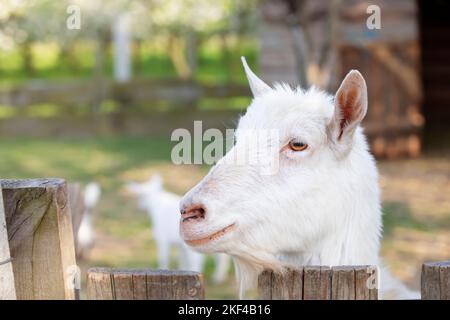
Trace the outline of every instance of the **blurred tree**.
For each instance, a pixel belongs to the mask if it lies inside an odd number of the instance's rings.
[[[223,55],[225,62],[229,63],[230,43],[235,47],[239,47],[241,36],[251,30],[254,20],[254,13],[258,0],[241,1],[237,0],[220,0],[214,1],[202,0],[94,0],[3,0],[0,9],[0,48],[21,47],[23,64],[27,73],[33,73],[32,44],[36,42],[57,42],[59,49],[58,56],[69,69],[76,69],[78,64],[74,51],[76,42],[81,39],[95,42],[97,47],[95,73],[104,70],[103,64],[110,40],[111,26],[116,17],[121,13],[128,12],[131,20],[131,30],[135,44],[134,55],[139,65],[140,45],[144,40],[164,38],[167,53],[179,77],[187,79],[192,78],[196,71],[199,47],[205,39],[216,35],[222,37]],[[81,30],[68,29],[65,24],[68,17],[67,9],[69,5],[79,5],[81,13]]]
[[[0,9],[0,33],[2,38],[9,39],[10,46],[16,45],[21,47],[23,64],[24,71],[28,74],[33,74],[33,67],[32,44],[37,41],[45,41],[50,39],[52,34],[55,34],[58,21],[50,18],[56,12],[60,11],[59,2],[47,0],[26,0],[22,1],[4,0]]]
[[[221,0],[217,1],[201,0],[153,0],[141,3],[148,10],[135,13],[146,16],[133,20],[137,23],[143,21],[147,22],[135,26],[138,34],[148,36],[165,34],[167,38],[167,52],[174,66],[178,76],[185,79],[191,78],[195,73],[197,65],[198,49],[204,39],[216,35],[226,39],[228,35],[233,34],[240,35],[250,30],[256,6],[257,0],[244,1],[234,0]],[[228,46],[224,39],[222,51],[226,59],[229,51]]]

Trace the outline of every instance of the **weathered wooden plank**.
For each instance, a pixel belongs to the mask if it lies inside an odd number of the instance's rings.
[[[5,214],[4,210],[2,193],[0,192],[0,300],[16,300],[16,294],[14,281],[14,277],[10,252],[9,245]],[[1,192],[1,184],[0,186],[0,190]]]
[[[147,294],[147,273],[143,270],[138,270],[132,274],[133,294],[133,300],[146,300],[148,299]]]
[[[272,275],[272,300],[284,300],[289,299],[290,287],[292,283],[292,281],[291,277],[292,273],[287,270],[283,270],[283,273],[279,272],[273,272]]]
[[[318,291],[318,289],[320,286],[320,267],[318,266],[312,267],[314,266],[308,266],[304,267],[304,278],[303,299],[306,300],[320,300],[320,295]]]
[[[370,290],[368,284],[368,273],[365,267],[363,266],[361,267],[355,267],[355,299],[358,300],[370,300]]]
[[[203,277],[200,273],[192,272],[185,271],[183,272],[178,272],[172,275],[172,295],[171,300],[201,300],[205,297],[203,282]]]
[[[134,299],[133,278],[133,273],[128,270],[119,270],[111,273],[111,278],[113,287],[114,295],[115,300],[130,300]]]
[[[160,274],[160,278],[158,286],[161,288],[160,295],[157,299],[166,300],[170,300],[173,296],[172,277],[173,273],[171,271],[167,270],[159,270],[158,273]]]
[[[377,269],[372,266],[354,266],[355,274],[355,300],[378,300],[378,276]]]
[[[303,297],[303,268],[287,268],[281,272],[274,272],[271,270],[264,270],[258,278],[258,295],[259,299],[272,300],[301,300]]]
[[[440,300],[440,288],[439,279],[440,267],[438,263],[424,263],[422,267],[421,282],[421,300]]]
[[[421,284],[421,300],[450,300],[450,261],[446,261],[444,262],[438,262],[424,263],[422,267]]]
[[[442,262],[440,265],[440,299],[443,300],[450,300],[450,261],[445,261],[447,262]]]
[[[87,299],[92,300],[112,300],[115,298],[114,295],[111,276],[111,269],[107,268],[92,268],[88,270],[87,279]]]
[[[292,290],[290,293],[289,299],[294,300],[302,300],[303,298],[303,268],[298,268],[296,269],[291,269],[290,271],[292,275],[291,274],[292,284]]]
[[[162,285],[161,285],[163,281],[161,273],[157,270],[153,271],[150,271],[146,272],[146,279],[147,295],[147,299],[152,300],[156,300],[161,299],[162,295],[162,289],[163,291]],[[171,289],[166,286],[163,290]]]
[[[272,270],[268,270],[266,269],[259,275],[258,280],[258,298],[262,300],[271,300],[272,298]]]
[[[13,259],[12,263],[17,299],[75,299],[75,289],[73,285],[73,279],[67,275],[76,265],[71,216],[67,198],[67,189],[65,181],[61,179],[33,179],[29,180],[1,180],[5,210],[6,226],[9,237],[10,252]]]
[[[355,300],[355,269],[351,266],[338,266],[332,268],[332,287],[331,300]]]
[[[203,276],[199,273],[186,271],[164,270],[121,269],[93,268],[88,271],[88,299],[139,300],[195,300],[204,299],[205,293]]]
[[[331,283],[330,270],[328,267],[322,266],[308,266],[303,269],[304,277],[303,300],[329,300],[330,298]]]

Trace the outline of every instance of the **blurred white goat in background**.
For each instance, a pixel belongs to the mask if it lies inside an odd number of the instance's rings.
[[[92,218],[92,213],[100,198],[101,192],[101,188],[96,182],[92,182],[87,184],[84,191],[84,212],[77,235],[77,250],[76,254],[79,259],[83,259],[87,258],[89,254],[95,243],[95,232],[93,227]]]
[[[149,215],[152,222],[152,228],[157,247],[158,268],[169,269],[169,264],[171,248],[175,247],[177,251],[178,265],[179,269],[202,272],[204,267],[205,262],[204,255],[191,250],[184,242],[181,238],[179,232],[179,204],[181,197],[177,195],[164,190],[161,176],[155,174],[146,182],[141,183],[133,182],[128,182],[126,190],[137,197],[139,208],[146,211]],[[225,280],[230,262],[230,258],[224,254],[216,254],[215,264],[215,271],[213,277],[214,283],[220,283]]]

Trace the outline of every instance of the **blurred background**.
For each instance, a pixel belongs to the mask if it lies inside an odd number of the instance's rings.
[[[162,175],[165,188],[180,195],[197,183],[208,170],[208,165],[173,165],[170,159],[172,131],[177,128],[192,129],[194,120],[203,120],[203,128],[232,128],[251,100],[239,56],[244,56],[256,72],[267,82],[282,81],[307,87],[313,85],[333,92],[349,69],[358,68],[367,80],[369,91],[369,112],[364,124],[373,152],[379,160],[383,195],[384,229],[382,255],[395,274],[415,289],[419,287],[421,262],[429,260],[444,260],[450,258],[450,44],[450,4],[443,0],[422,1],[292,0],[108,0],[0,0],[0,177],[8,178],[63,177],[69,182],[85,184],[94,180],[102,188],[101,196],[92,213],[96,244],[80,262],[83,272],[90,266],[132,267],[157,267],[156,250],[149,217],[123,188],[126,181],[143,181],[156,172]],[[207,298],[237,298],[237,287],[231,270],[224,284],[211,284],[215,260],[210,256],[206,264]],[[374,4],[380,7],[381,29],[374,28],[367,20],[375,11],[367,9]]]

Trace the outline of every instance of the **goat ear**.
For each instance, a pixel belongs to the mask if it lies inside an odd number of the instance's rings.
[[[138,192],[139,188],[138,184],[135,182],[127,182],[126,186],[126,190],[129,192],[136,193]]]
[[[150,177],[149,182],[154,186],[160,189],[161,187],[162,189],[163,181],[162,177],[158,174],[155,174]]]
[[[345,77],[336,93],[334,101],[335,105],[335,110],[333,119],[330,125],[331,127],[331,133],[333,136],[333,140],[338,143],[351,144],[351,139],[357,127],[361,123],[367,112],[367,88],[365,80],[359,71],[355,70],[351,70]]]
[[[248,65],[246,61],[245,57],[242,56],[241,59],[249,84],[249,85],[254,97],[255,97],[259,96],[268,91],[271,90],[270,86],[269,86],[259,78],[255,75]]]

